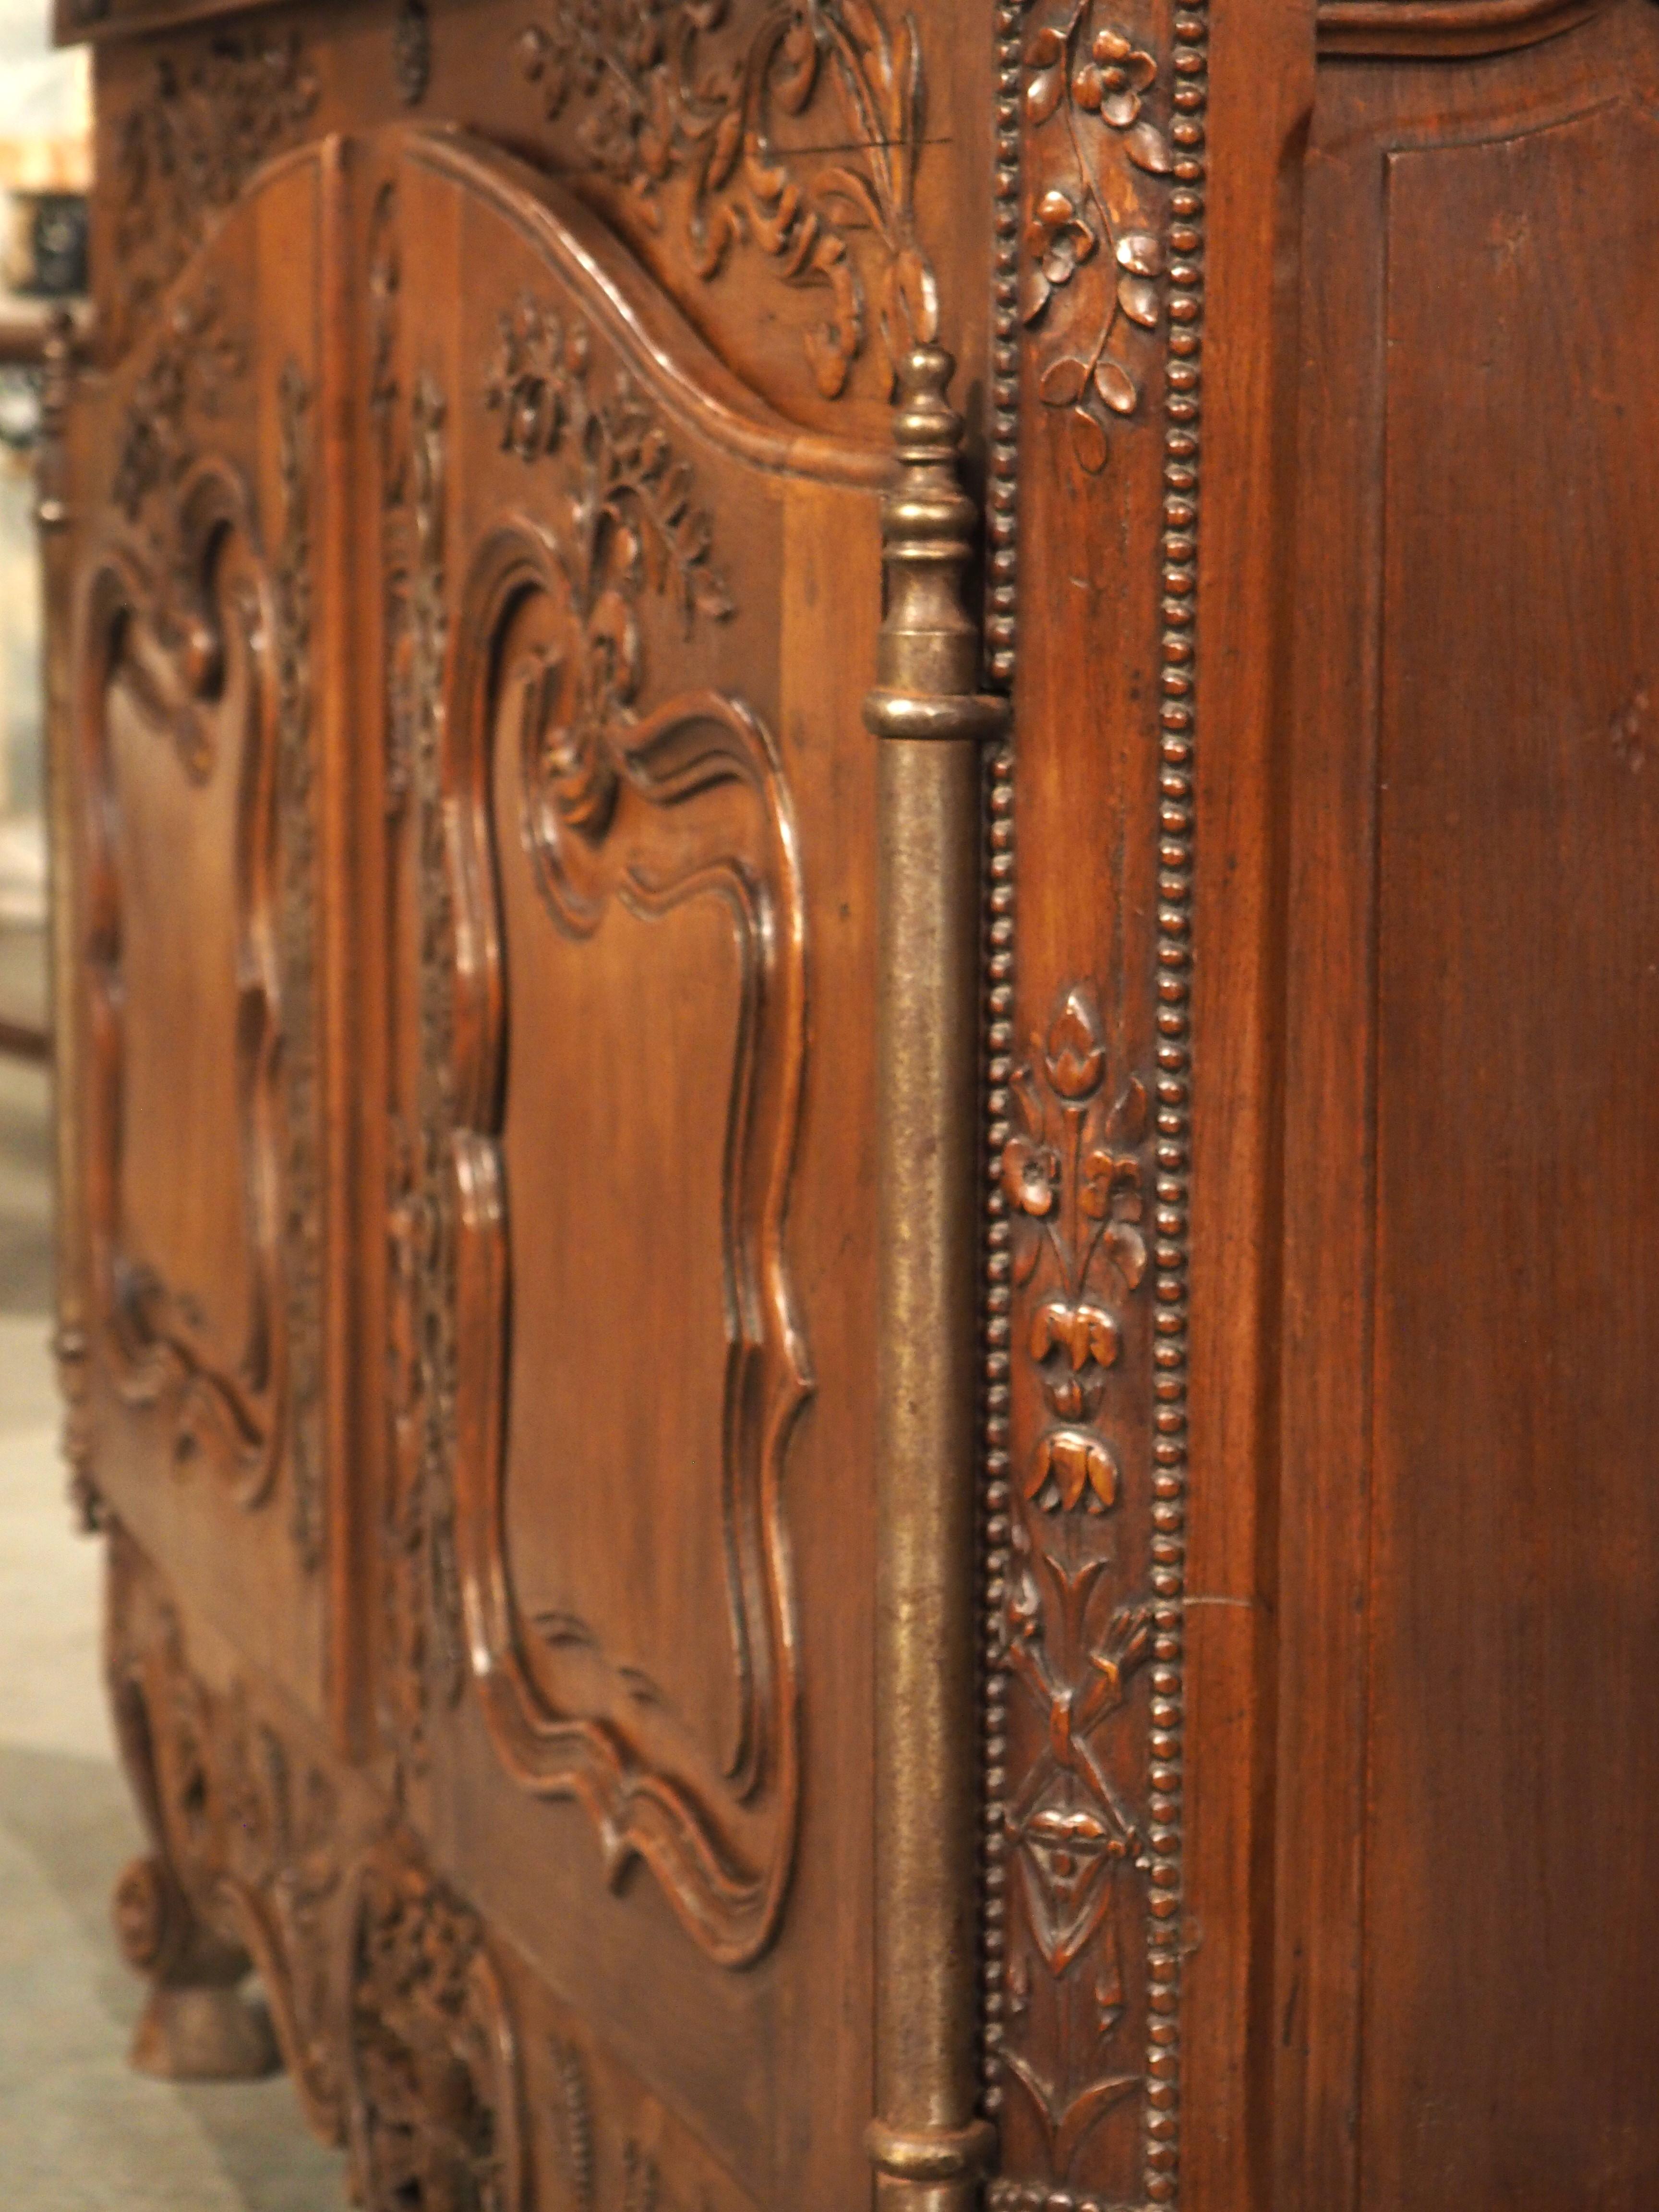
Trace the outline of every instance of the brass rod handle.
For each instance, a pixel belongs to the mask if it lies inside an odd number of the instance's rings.
[[[882,509],[887,604],[866,722],[880,741],[878,766],[878,1210],[879,1233],[876,1781],[877,2115],[868,2137],[879,2212],[969,2212],[995,2141],[993,2129],[975,2114],[976,1733],[975,1721],[975,1361],[981,747],[1005,728],[1007,704],[979,692],[980,631],[965,608],[963,583],[978,516],[958,481],[961,422],[945,398],[954,364],[940,348],[921,347],[902,362],[895,428],[901,469]]]

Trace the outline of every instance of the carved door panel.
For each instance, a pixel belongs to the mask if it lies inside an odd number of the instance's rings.
[[[71,473],[76,501],[73,747],[79,988],[70,1060],[81,1173],[70,1199],[81,1210],[62,1349],[76,1414],[71,1443],[122,1520],[232,1625],[251,1654],[315,1700],[323,1695],[325,1518],[320,915],[318,878],[319,731],[311,692],[323,343],[320,243],[326,208],[326,158],[315,151],[273,170],[161,299],[123,365],[77,411]]]
[[[382,424],[388,791],[393,811],[390,1215],[392,1384],[380,1704],[415,1807],[467,1890],[635,2082],[603,2130],[648,2090],[714,2154],[719,2202],[854,2199],[868,2107],[871,1486],[868,1160],[874,764],[858,714],[880,607],[872,558],[883,457],[793,432],[740,386],[579,204],[501,155],[433,133],[386,143],[368,245],[374,401]]]

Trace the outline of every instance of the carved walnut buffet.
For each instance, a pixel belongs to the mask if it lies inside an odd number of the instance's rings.
[[[373,2212],[967,2212],[1649,2211],[1659,2199],[1659,1152],[1650,1105],[1659,1078],[1659,9],[1616,0],[59,0],[60,34],[96,42],[95,328],[53,343],[41,495],[51,594],[64,1382],[75,1495],[108,1545],[110,1690],[152,1850],[119,1885],[118,1932],[152,1990],[136,2057],[160,2072],[246,2073],[280,2056]]]

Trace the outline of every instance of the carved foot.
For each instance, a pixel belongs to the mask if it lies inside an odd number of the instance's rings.
[[[282,2059],[264,2006],[243,1996],[240,1986],[251,1968],[246,1954],[200,1923],[164,1863],[152,1856],[133,1861],[118,1883],[112,1906],[117,1936],[129,1964],[152,1981],[150,1996],[135,2034],[130,2062],[139,2071],[172,2080],[242,2080],[260,2078],[279,2069]]]

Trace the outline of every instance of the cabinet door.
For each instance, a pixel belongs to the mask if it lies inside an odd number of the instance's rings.
[[[69,780],[74,979],[64,993],[62,1105],[70,1125],[64,1352],[75,1415],[71,1442],[111,1509],[259,1663],[319,1705],[327,1671],[323,1589],[327,1538],[322,906],[319,862],[325,731],[313,694],[324,387],[323,234],[330,208],[330,156],[314,149],[271,170],[160,298],[117,371],[88,381],[72,426],[74,697],[60,773]]]
[[[875,760],[859,716],[878,617],[878,455],[792,431],[739,385],[593,218],[543,178],[467,141],[434,133],[381,143],[368,249],[370,402],[380,422],[392,954],[389,1011],[391,1449],[383,1514],[379,1704],[415,1815],[492,1928],[533,1966],[600,2166],[639,2157],[647,2093],[696,2132],[710,2203],[859,2201],[870,2097],[871,1480],[871,1021]]]

